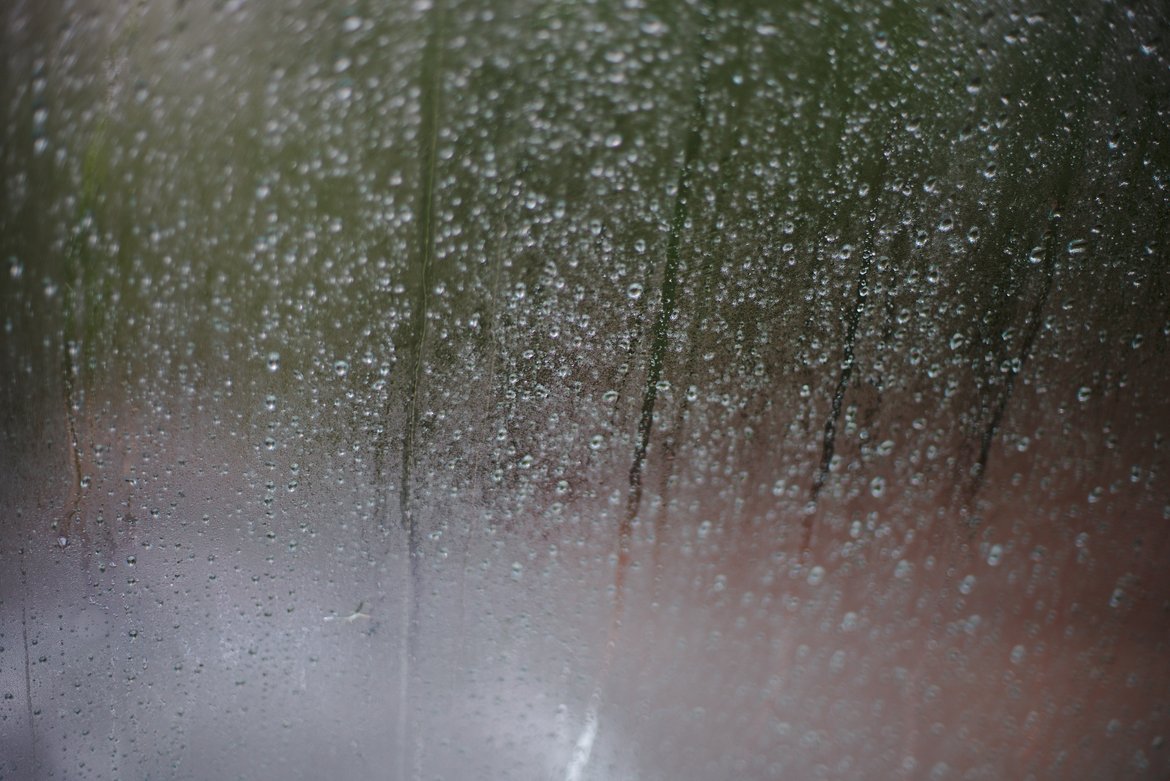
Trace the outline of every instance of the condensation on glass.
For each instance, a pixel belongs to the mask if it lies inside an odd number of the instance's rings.
[[[913,4],[662,2],[62,2],[6,2],[0,51],[2,375],[0,379],[0,777],[7,779],[461,779],[1164,778],[1170,771],[1170,469],[1169,60],[1166,12],[1157,3]]]

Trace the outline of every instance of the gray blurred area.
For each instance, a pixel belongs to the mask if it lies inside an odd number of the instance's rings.
[[[1037,779],[1166,778],[1170,773],[1170,243],[1170,20],[1163,4],[742,2],[320,2],[11,0],[0,11],[0,779],[375,779],[404,780]]]

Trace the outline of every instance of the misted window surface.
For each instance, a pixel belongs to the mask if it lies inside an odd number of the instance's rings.
[[[1170,130],[1170,21],[1161,2],[533,1],[11,0],[0,11],[0,779],[31,779],[747,780],[1166,778],[1170,771]]]

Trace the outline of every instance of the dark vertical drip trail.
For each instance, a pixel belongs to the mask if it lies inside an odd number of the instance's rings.
[[[810,503],[815,504],[828,478],[836,448],[836,438],[846,395],[856,362],[856,346],[859,326],[868,301],[869,277],[877,252],[875,245],[878,231],[876,211],[879,205],[877,193],[881,192],[889,157],[893,142],[893,132],[892,127],[886,134],[871,182],[870,190],[875,194],[870,216],[871,223],[867,230],[861,254],[861,263],[855,283],[856,290],[854,304],[847,317],[846,330],[838,378],[831,401],[830,413],[825,422],[823,433],[821,459],[810,490]],[[804,518],[800,551],[802,556],[808,557],[814,526],[815,514],[810,511]]]
[[[629,540],[641,500],[644,463],[652,429],[654,410],[668,344],[670,327],[675,312],[679,281],[680,251],[684,226],[688,218],[691,183],[698,160],[706,119],[706,96],[709,67],[706,56],[711,34],[709,30],[703,32],[698,75],[690,125],[684,149],[684,159],[678,174],[676,196],[667,244],[659,311],[653,327],[648,368],[629,479],[630,488],[626,510],[619,528],[619,559],[615,584],[619,609],[625,573],[629,562]]]
[[[856,293],[854,307],[849,311],[839,376],[831,402],[831,410],[824,427],[821,459],[810,493],[810,499],[815,502],[827,479],[835,451],[836,435],[843,407],[843,402],[855,364],[855,353],[857,332],[866,303],[868,278],[873,259],[873,251],[866,251],[856,281]],[[813,525],[811,515],[805,519],[801,550],[808,551]]]
[[[1058,243],[1059,206],[1054,206],[1049,218],[1043,244],[1044,250],[1042,276],[1042,288],[1029,313],[1028,323],[1015,361],[1006,375],[1003,390],[996,401],[989,421],[980,438],[980,449],[973,471],[973,479],[970,487],[968,501],[974,498],[982,484],[993,444],[1014,391],[1015,381],[1032,354],[1042,323],[1044,310],[1050,297],[1055,275],[1055,259]]]
[[[625,584],[631,561],[632,530],[638,512],[642,494],[644,464],[652,430],[655,405],[677,299],[682,238],[688,215],[692,181],[698,164],[707,117],[707,99],[709,66],[708,51],[713,33],[714,10],[709,5],[705,10],[705,27],[701,35],[694,99],[682,164],[678,171],[676,196],[670,224],[662,282],[659,310],[652,329],[647,373],[632,462],[629,474],[629,490],[626,508],[618,528],[618,553],[614,581],[614,601],[611,621],[600,672],[588,708],[585,730],[578,740],[566,774],[566,781],[578,781],[582,776],[598,726],[598,713],[615,658],[625,605]]]
[[[434,282],[436,173],[440,107],[442,94],[441,72],[444,8],[437,2],[430,12],[429,29],[422,53],[420,81],[419,180],[417,215],[416,257],[417,283],[406,336],[407,356],[406,418],[402,438],[402,454],[398,501],[401,523],[407,538],[408,572],[403,601],[404,611],[400,696],[400,778],[421,777],[421,733],[414,724],[414,704],[412,693],[413,669],[419,657],[420,601],[422,590],[420,533],[412,501],[412,478],[420,412],[419,401],[431,290]]]
[[[720,267],[719,256],[715,250],[718,219],[711,222],[703,241],[704,256],[700,262],[697,289],[698,310],[692,317],[686,332],[687,357],[682,373],[683,378],[694,377],[700,350],[700,333],[707,317],[715,315],[714,299],[717,273]],[[734,180],[730,173],[737,146],[740,110],[751,88],[751,79],[744,79],[738,87],[733,87],[729,102],[731,109],[731,124],[726,133],[729,144],[719,163],[719,170],[723,173],[715,193],[714,210],[717,217],[722,214]],[[662,446],[667,467],[661,476],[660,493],[665,500],[678,453],[686,414],[690,404],[685,394],[678,404],[672,424]],[[655,529],[654,572],[660,572],[665,530],[664,524]],[[742,62],[744,54],[741,50],[736,60]]]

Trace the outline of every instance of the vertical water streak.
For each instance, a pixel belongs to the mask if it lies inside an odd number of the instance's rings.
[[[399,516],[407,538],[407,578],[404,584],[400,677],[400,754],[399,778],[421,776],[421,734],[412,725],[414,707],[411,681],[419,653],[421,574],[421,539],[412,501],[412,474],[420,409],[419,401],[431,290],[434,276],[436,167],[441,95],[441,68],[444,10],[440,2],[429,10],[429,29],[422,53],[420,78],[419,189],[416,216],[417,229],[415,263],[418,274],[405,341],[407,354],[406,418],[402,436],[402,458],[398,497]]]
[[[877,254],[876,242],[880,229],[877,211],[880,205],[879,197],[894,144],[894,129],[892,125],[885,135],[868,190],[874,194],[869,223],[861,253],[861,261],[855,283],[855,302],[848,314],[838,378],[831,401],[830,413],[826,420],[823,431],[821,459],[810,490],[810,503],[815,503],[828,477],[835,452],[837,431],[844,406],[844,400],[856,363],[856,348],[859,326],[867,304],[869,288],[869,276]],[[811,512],[804,519],[800,551],[803,557],[809,554],[813,529],[814,517]]]
[[[708,53],[713,35],[714,9],[710,4],[704,10],[705,25],[701,34],[693,103],[682,163],[678,171],[675,202],[670,223],[661,288],[660,307],[652,329],[647,374],[629,478],[629,490],[626,509],[619,524],[617,561],[614,578],[614,605],[600,672],[587,709],[584,729],[578,739],[566,770],[565,781],[579,781],[588,763],[599,726],[600,707],[616,654],[625,606],[625,582],[631,562],[632,529],[639,509],[642,493],[644,464],[652,430],[655,406],[677,300],[682,236],[688,218],[692,179],[697,165],[707,118],[707,96],[710,67]]]

